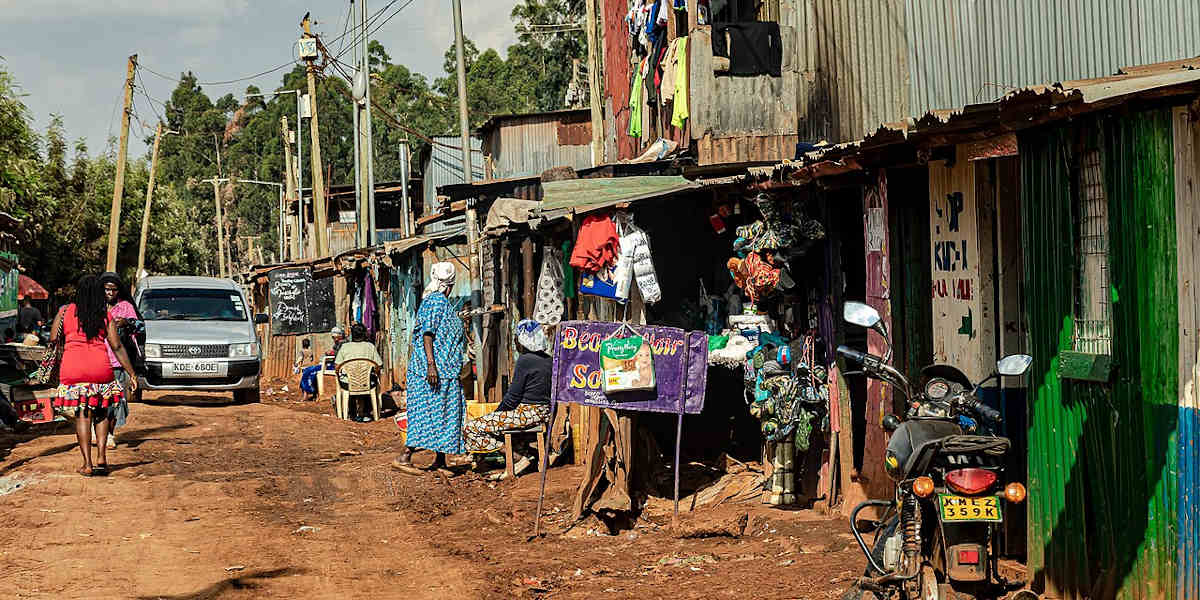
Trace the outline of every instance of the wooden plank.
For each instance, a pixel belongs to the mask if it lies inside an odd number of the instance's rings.
[[[863,199],[864,217],[864,249],[866,276],[866,302],[878,311],[887,330],[892,331],[890,280],[890,252],[889,244],[887,176],[886,170],[879,170],[873,185],[865,186]],[[884,470],[882,458],[886,452],[887,436],[881,425],[883,416],[892,411],[892,387],[875,379],[868,379],[865,415],[863,463],[858,482],[867,497],[875,499],[889,498],[892,492],[891,481]],[[888,344],[876,331],[868,331],[868,351],[878,356],[886,355]]]
[[[1197,362],[1200,327],[1200,299],[1195,288],[1200,281],[1196,252],[1200,250],[1198,223],[1200,216],[1196,214],[1200,200],[1195,189],[1197,182],[1197,169],[1196,130],[1187,107],[1177,107],[1172,110],[1174,134],[1176,213],[1178,312],[1179,319],[1178,344],[1178,359],[1180,390],[1182,395],[1193,378],[1192,374]],[[1181,403],[1188,400],[1181,397]]]

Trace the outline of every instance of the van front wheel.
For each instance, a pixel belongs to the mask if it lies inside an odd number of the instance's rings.
[[[234,400],[235,404],[247,404],[260,402],[260,391],[256,386],[255,388],[234,390]]]

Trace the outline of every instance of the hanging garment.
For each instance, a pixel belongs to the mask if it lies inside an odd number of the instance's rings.
[[[743,289],[752,303],[756,303],[776,288],[779,282],[780,270],[766,262],[756,253],[749,253],[745,259],[732,258],[726,263],[737,286]]]
[[[615,264],[619,251],[619,240],[613,219],[607,214],[587,216],[581,225],[575,245],[571,256],[570,265],[592,273]]]
[[[636,69],[629,99],[630,117],[629,130],[628,132],[630,137],[639,138],[642,136],[642,91],[644,79],[644,70],[647,64],[647,58],[643,60]]]
[[[559,259],[562,265],[563,273],[563,285],[565,297],[569,299],[576,297],[575,269],[569,263],[572,252],[573,244],[569,241],[564,241],[559,254]]]
[[[562,316],[565,309],[564,292],[564,276],[561,251],[551,246],[546,246],[543,251],[543,262],[537,285],[535,308],[533,314],[533,319],[544,325],[555,325],[561,322]]]
[[[783,47],[779,24],[774,22],[738,22],[713,24],[712,47],[712,55],[729,58],[730,64],[729,73],[733,75],[750,76],[767,74],[776,77],[781,77]]]
[[[674,98],[677,77],[676,72],[679,65],[679,59],[678,50],[681,40],[686,40],[686,38],[682,37],[671,42],[662,65],[662,83],[660,89],[660,95],[663,103],[669,102]]]
[[[682,128],[689,117],[688,96],[687,37],[682,37],[677,39],[675,58],[677,64],[673,94],[674,98],[672,121],[672,125],[677,128]]]
[[[629,299],[632,281],[636,281],[643,300],[648,304],[652,304],[660,300],[662,295],[657,279],[647,234],[635,225],[628,214],[622,214],[618,219],[621,234],[620,246],[615,275],[618,298]]]
[[[376,332],[376,322],[375,315],[376,309],[374,280],[369,270],[364,279],[363,286],[362,319],[361,321],[366,329],[369,341],[374,339]]]

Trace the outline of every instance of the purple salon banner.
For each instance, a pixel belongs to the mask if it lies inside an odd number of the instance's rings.
[[[601,342],[620,327],[619,323],[589,321],[566,321],[560,324],[554,343],[552,400],[556,403],[569,403],[633,411],[681,414],[697,414],[702,412],[706,385],[708,342],[704,332],[687,332],[677,328],[653,326],[636,326],[632,327],[650,344],[653,353],[656,391],[626,392],[609,396],[603,391],[599,352]]]

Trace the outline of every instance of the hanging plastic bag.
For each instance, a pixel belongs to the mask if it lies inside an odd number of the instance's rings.
[[[600,355],[601,366],[603,373],[603,389],[606,394],[635,391],[652,391],[656,386],[652,352],[649,344],[640,334],[629,337],[611,337],[601,342]],[[624,327],[614,332],[614,336],[629,328]]]

